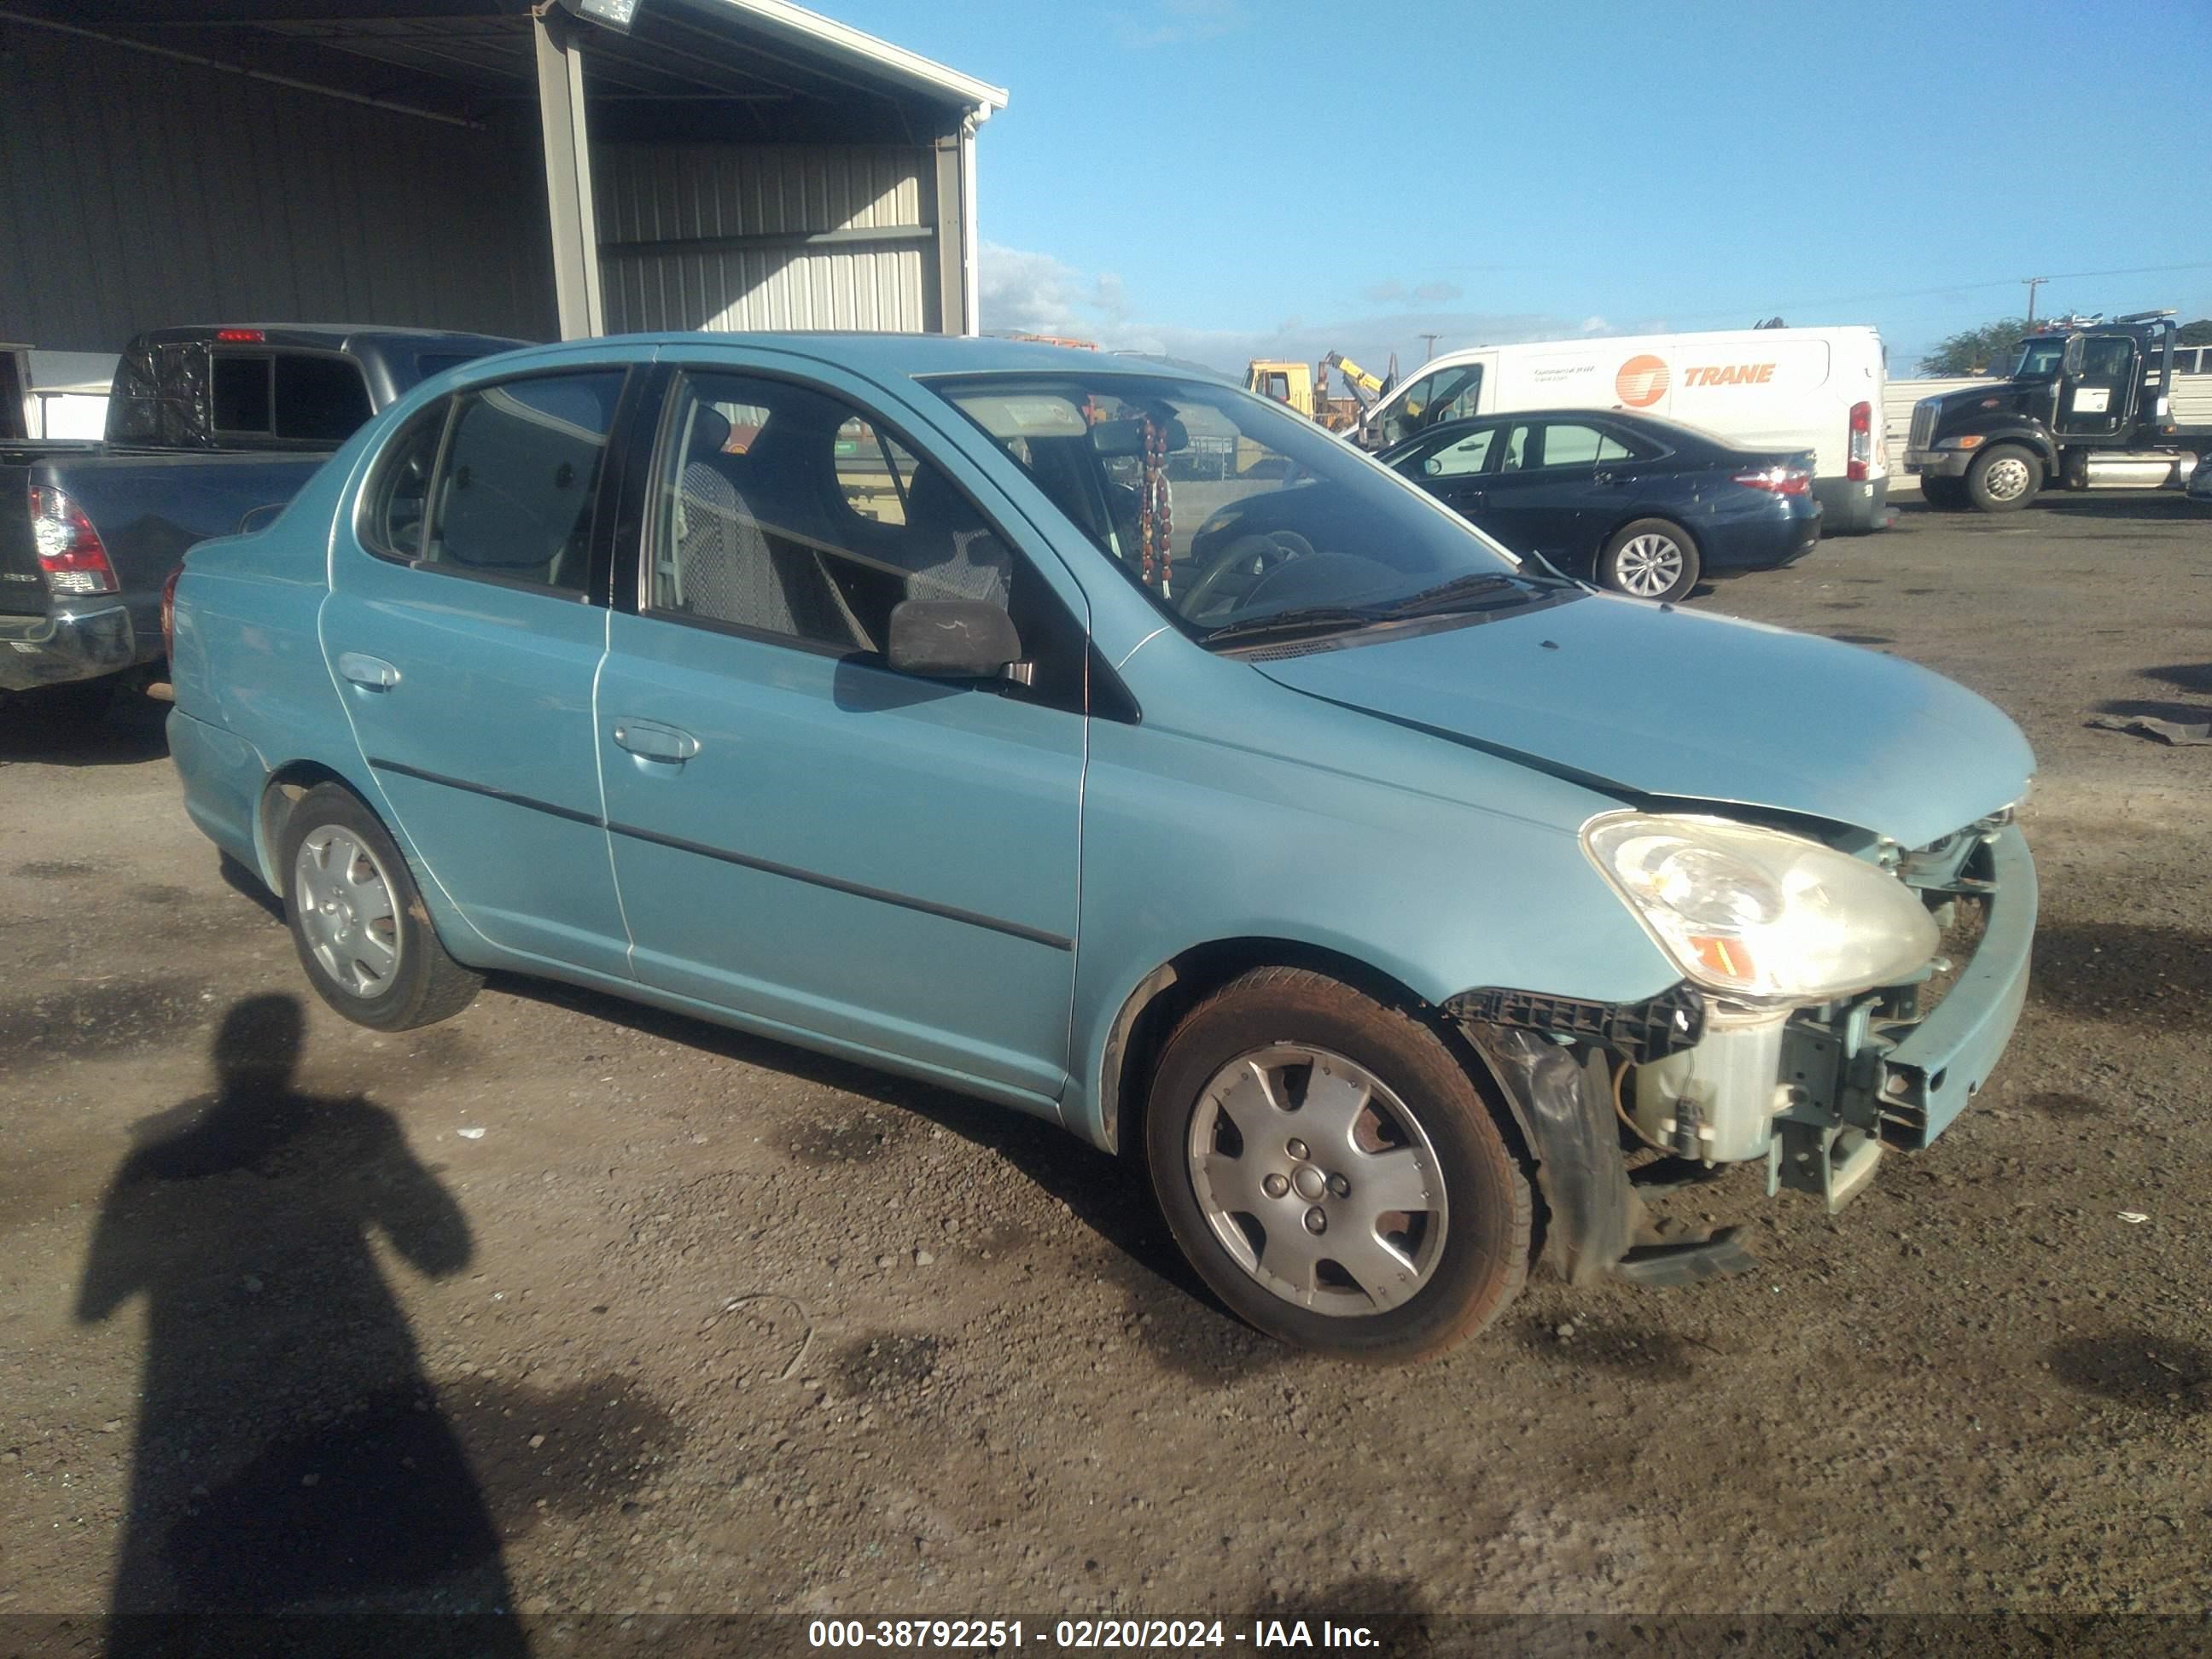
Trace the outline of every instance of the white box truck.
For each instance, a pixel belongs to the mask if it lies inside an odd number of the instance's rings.
[[[1632,410],[1681,421],[1744,448],[1813,450],[1817,459],[1814,489],[1823,507],[1823,533],[1868,531],[1886,526],[1888,471],[1884,435],[1885,349],[1874,327],[1846,326],[1752,330],[1526,343],[1453,351],[1426,362],[1363,414],[1358,436],[1364,447],[1382,448],[1441,421],[1494,413],[1565,409]]]

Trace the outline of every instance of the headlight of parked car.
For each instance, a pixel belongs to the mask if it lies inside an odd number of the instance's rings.
[[[1890,872],[1804,837],[1717,817],[1626,812],[1595,817],[1583,830],[1583,844],[1594,861],[1685,975],[1705,989],[1753,1002],[1816,1002],[1895,981],[1923,967],[1936,951],[1939,930],[1923,902]]]

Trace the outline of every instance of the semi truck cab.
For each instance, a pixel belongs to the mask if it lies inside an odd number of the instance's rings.
[[[1925,398],[1914,407],[1908,446],[1907,467],[1920,477],[1924,497],[1936,507],[2000,512],[2023,507],[2045,489],[2160,488],[2186,483],[2197,452],[2212,446],[2212,428],[2179,425],[2172,404],[2176,325],[2172,312],[2136,313],[2114,319],[2068,318],[2022,341],[2008,379]]]

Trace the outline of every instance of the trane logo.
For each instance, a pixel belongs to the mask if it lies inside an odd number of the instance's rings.
[[[1683,382],[1688,386],[1767,384],[1771,382],[1776,368],[1773,362],[1692,367],[1686,371]]]
[[[1631,408],[1647,408],[1666,396],[1669,383],[1669,372],[1664,359],[1645,353],[1626,360],[1616,373],[1615,392],[1622,404]]]

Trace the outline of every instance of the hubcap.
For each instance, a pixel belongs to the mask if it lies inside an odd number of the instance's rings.
[[[1685,566],[1683,550],[1672,538],[1658,533],[1646,533],[1632,538],[1620,549],[1614,563],[1620,588],[1632,596],[1653,598],[1667,592],[1681,579]]]
[[[1243,1271],[1273,1295],[1296,1305],[1332,1316],[1372,1315],[1405,1304],[1428,1282],[1442,1256],[1449,1214],[1436,1151],[1416,1116],[1377,1077],[1345,1057],[1301,1044],[1276,1044],[1246,1054],[1224,1066],[1205,1087],[1192,1120],[1187,1154],[1194,1193],[1213,1236]]]
[[[1984,490],[1993,500],[2008,501],[2017,499],[2027,489],[2030,481],[2029,469],[2026,462],[2014,456],[2005,456],[1990,463],[1985,471],[1984,483]]]
[[[401,959],[401,943],[390,877],[375,855],[349,830],[327,825],[311,833],[301,846],[293,872],[293,902],[311,951],[329,978],[349,994],[368,1001],[388,993],[395,982]]]

